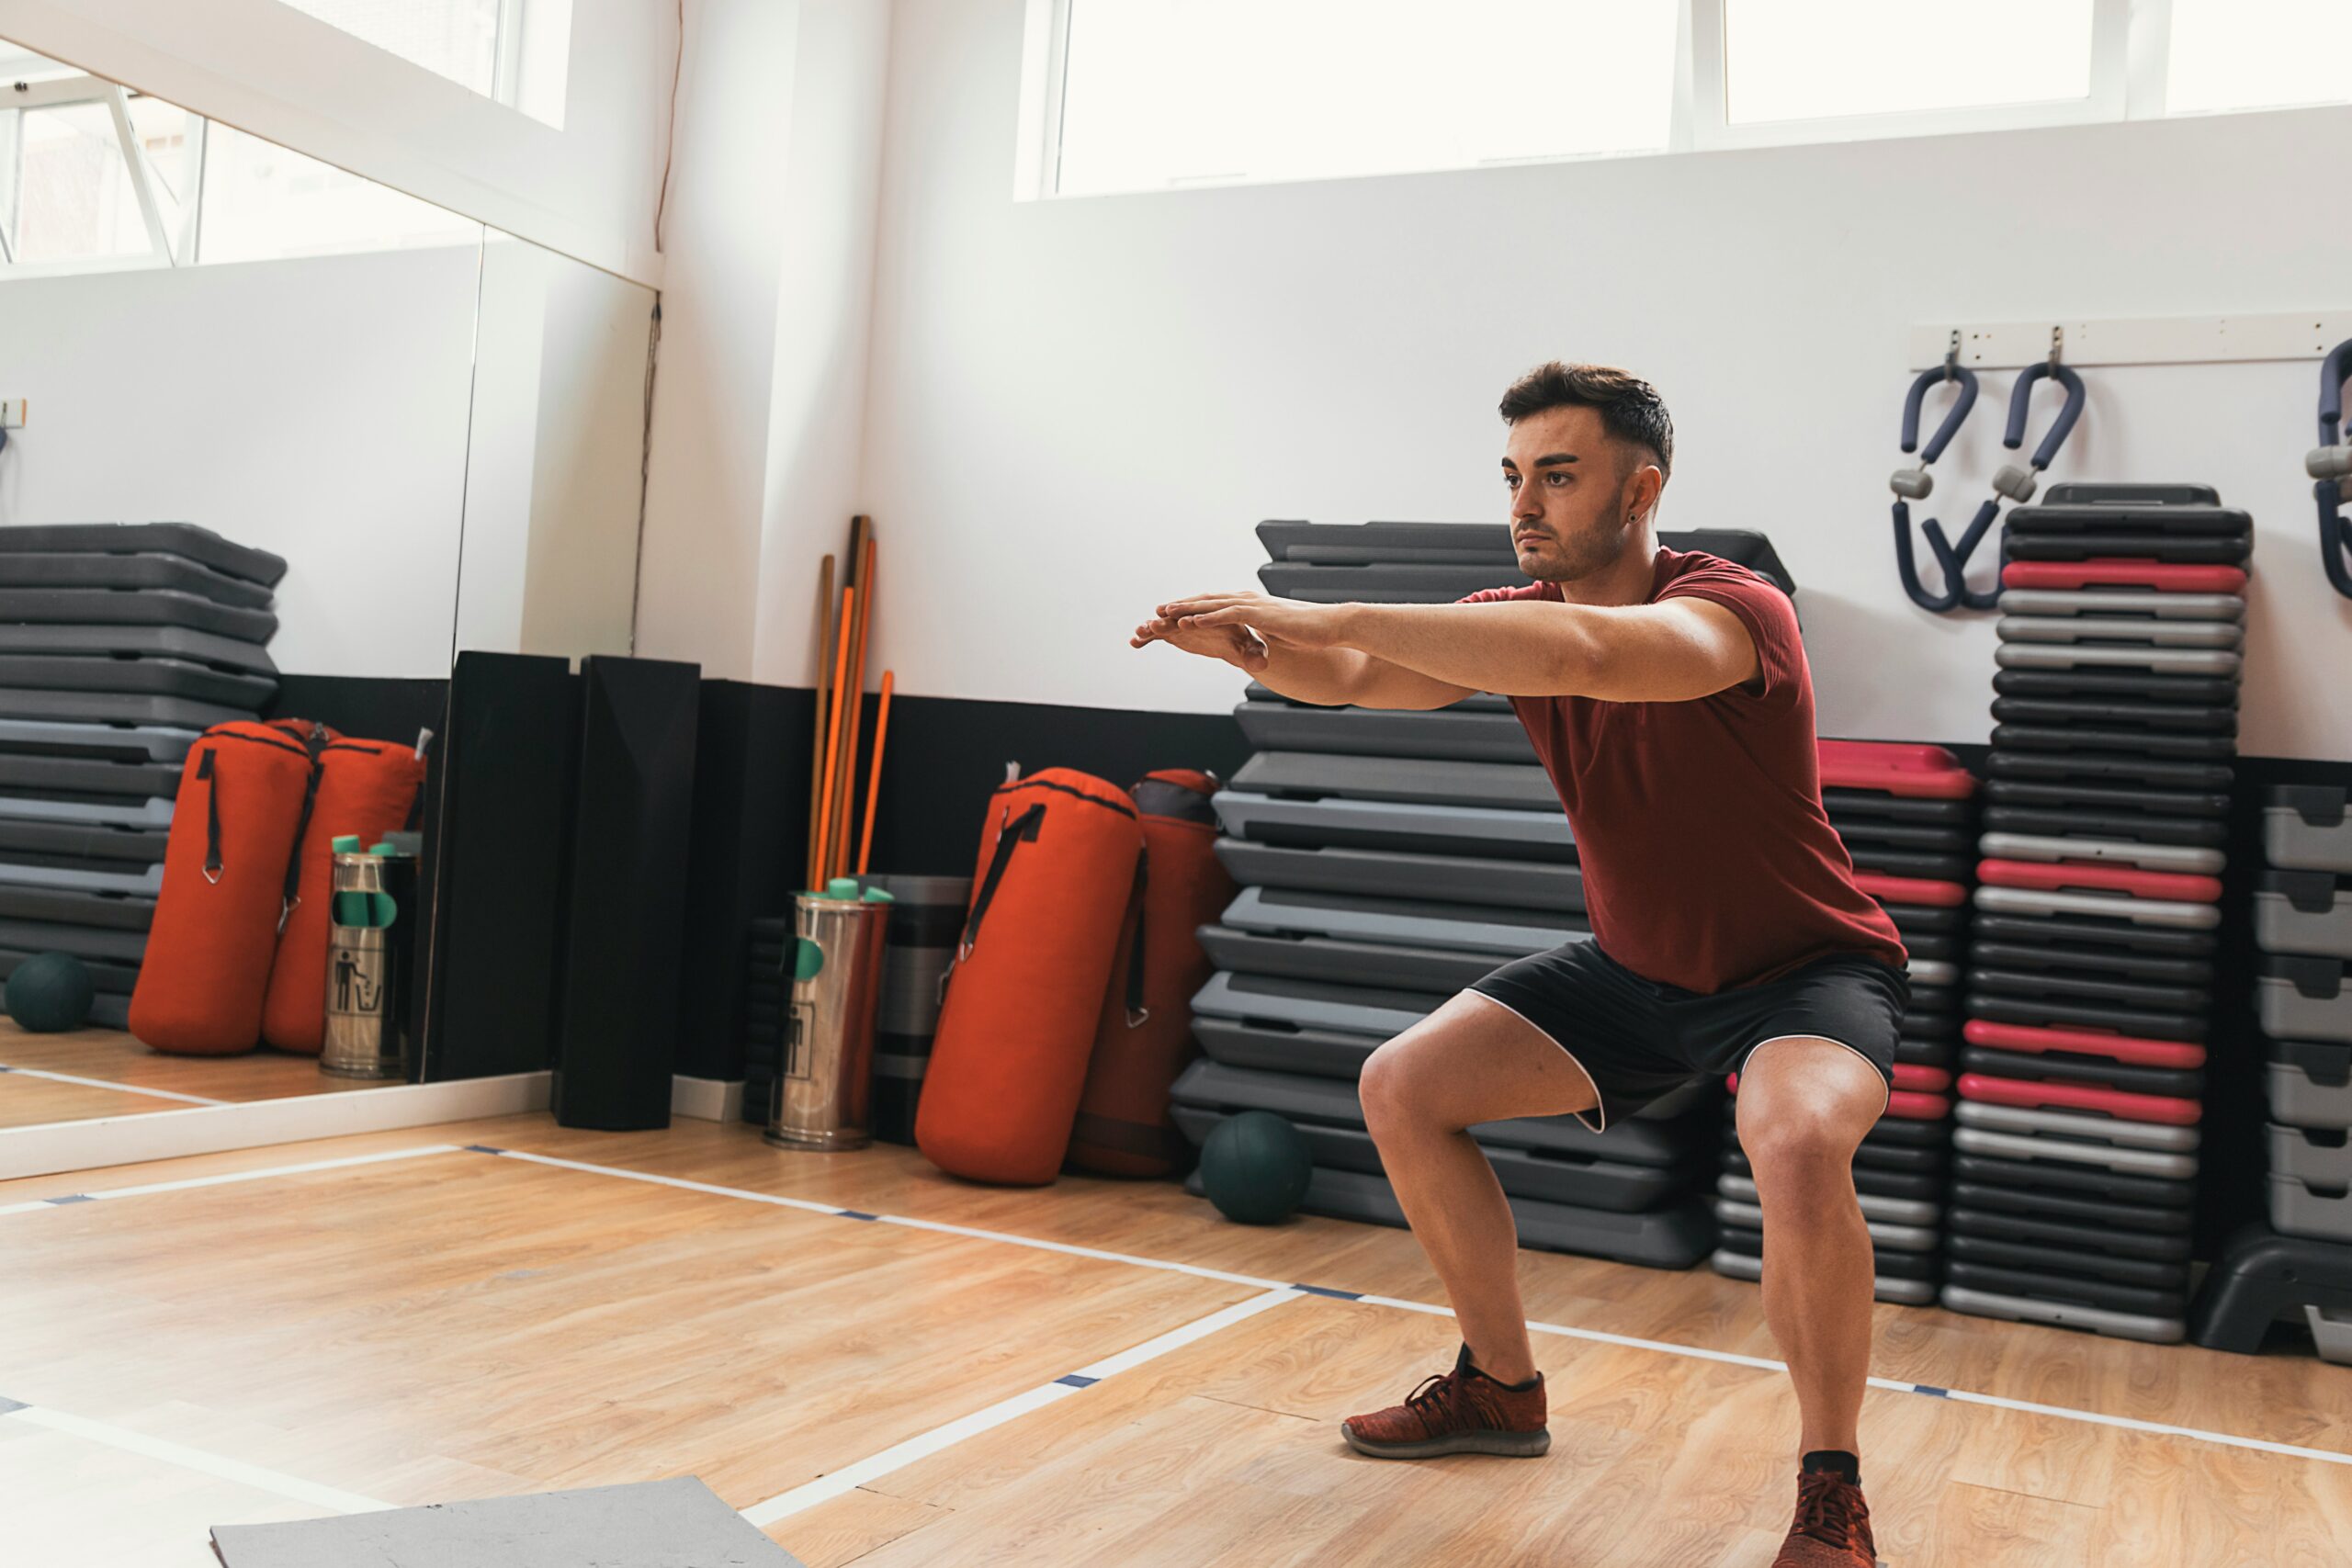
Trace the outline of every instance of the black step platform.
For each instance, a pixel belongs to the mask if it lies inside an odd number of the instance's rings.
[[[28,525],[0,527],[0,551],[131,554],[164,553],[187,558],[215,570],[266,586],[275,586],[286,573],[287,561],[269,552],[232,543],[209,529],[180,522]]]
[[[112,724],[141,728],[203,729],[220,724],[254,718],[257,707],[192,701],[181,697],[105,692],[52,691],[0,687],[0,719],[45,723]]]
[[[1234,708],[1235,716],[1246,739],[1259,750],[1325,751],[1361,755],[1492,761],[1536,765],[1535,755],[1519,718],[1512,715],[1453,709],[1386,710],[1245,702]]]
[[[1313,800],[1330,798],[1560,813],[1560,801],[1546,773],[1535,763],[1500,763],[1272,750],[1256,753],[1232,776],[1231,790],[1270,796]]]
[[[114,590],[166,590],[190,593],[220,604],[244,608],[268,609],[273,596],[266,586],[215,570],[187,558],[157,552],[142,553],[48,552],[0,550],[0,588],[79,588]]]
[[[1247,974],[1295,977],[1340,984],[1449,993],[1472,985],[1516,955],[1503,953],[1483,953],[1312,936],[1282,935],[1209,925],[1198,928],[1195,934],[1208,958],[1220,969]]]
[[[2279,1235],[2257,1222],[2231,1235],[2196,1299],[2189,1331],[2197,1345],[2247,1355],[2258,1351],[2272,1323],[2284,1319],[2310,1324],[2310,1312],[2339,1322],[2352,1318],[2352,1245]]]
[[[2188,675],[2139,674],[2125,671],[2068,671],[2003,669],[1996,674],[1993,684],[1996,696],[2081,700],[2112,697],[2144,702],[2225,706],[2239,700],[2239,682],[2228,677]]]
[[[258,711],[268,704],[278,688],[273,678],[236,673],[187,661],[168,659],[130,659],[82,655],[43,657],[0,655],[0,686],[142,694],[172,696]]]
[[[130,659],[170,659],[243,673],[273,677],[277,673],[273,660],[260,644],[176,626],[0,624],[0,655],[38,657],[86,656]]]
[[[1984,820],[1985,830],[2038,836],[2099,838],[2180,847],[2219,848],[2227,844],[2227,824],[2217,818],[2199,818],[2095,810],[2072,810],[1996,805],[1987,808]]]
[[[1215,844],[1215,853],[1236,881],[1243,885],[1582,912],[1584,901],[1580,871],[1574,865],[1381,852],[1355,848],[1295,849],[1256,844],[1222,837]]]
[[[258,644],[266,643],[278,627],[274,613],[221,604],[194,594],[165,590],[118,591],[93,589],[42,589],[0,588],[0,621],[37,624],[166,626],[182,627]]]

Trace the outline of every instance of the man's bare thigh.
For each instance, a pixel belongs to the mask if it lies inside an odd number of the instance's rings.
[[[1366,1094],[1388,1097],[1421,1114],[1457,1128],[1514,1117],[1575,1113],[1595,1109],[1599,1100],[1590,1079],[1558,1043],[1503,1004],[1481,993],[1464,989],[1375,1051],[1366,1067]]]

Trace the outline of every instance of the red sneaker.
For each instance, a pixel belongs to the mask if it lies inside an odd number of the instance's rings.
[[[1546,1397],[1540,1373],[1532,1388],[1515,1391],[1474,1367],[1464,1345],[1452,1371],[1426,1379],[1402,1404],[1347,1418],[1342,1425],[1342,1436],[1355,1451],[1376,1458],[1418,1459],[1461,1453],[1478,1453],[1512,1457],[1537,1457],[1547,1451]]]
[[[1867,1505],[1860,1488],[1834,1472],[1810,1471],[1800,1474],[1798,1503],[1792,1529],[1771,1568],[1876,1568],[1877,1562]]]

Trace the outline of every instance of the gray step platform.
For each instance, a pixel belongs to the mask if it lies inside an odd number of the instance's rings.
[[[1951,1312],[2004,1320],[2084,1330],[2108,1337],[2164,1344],[2179,1343],[2187,1337],[2187,1324],[2183,1317],[2131,1314],[2077,1304],[2038,1300],[1948,1284],[1940,1292],[1940,1305]]]
[[[205,729],[220,724],[256,718],[260,705],[234,706],[167,696],[101,692],[51,691],[0,687],[0,719],[85,724],[117,724],[132,727]]]
[[[1574,865],[1475,857],[1453,857],[1350,848],[1294,849],[1257,844],[1240,839],[1219,838],[1214,850],[1221,863],[1238,884],[1510,907],[1582,913],[1584,899],[1580,871]]]
[[[1910,1227],[1930,1227],[1936,1225],[1943,1213],[1942,1206],[1936,1201],[1905,1199],[1858,1191],[1858,1201],[1866,1220]],[[1757,1187],[1750,1177],[1725,1172],[1717,1176],[1716,1193],[1722,1199],[1753,1208],[1760,1202]]]
[[[96,760],[78,757],[25,754],[0,749],[0,793],[61,799],[140,801],[175,798],[183,768],[176,762],[168,764]],[[6,748],[7,741],[0,738],[0,748]]]
[[[2152,672],[2234,678],[2242,672],[2242,657],[2235,650],[2124,646],[2101,644],[2004,641],[1996,648],[1996,663],[2001,669],[2041,670],[2128,670]]]
[[[0,950],[31,953],[60,952],[88,961],[135,966],[143,962],[147,939],[144,931],[107,930],[94,927],[51,924],[0,919]]]
[[[1655,1211],[1626,1214],[1521,1198],[1509,1201],[1521,1247],[1668,1269],[1687,1269],[1708,1256],[1714,1244],[1715,1225],[1703,1200],[1696,1197]],[[1316,1167],[1299,1210],[1303,1213],[1401,1227],[1408,1222],[1385,1178]],[[1197,1197],[1204,1194],[1197,1169],[1185,1182],[1185,1190]]]
[[[2202,1140],[2197,1126],[2175,1126],[2072,1112],[2027,1109],[1962,1100],[1955,1107],[1954,1117],[1962,1128],[2085,1143],[2113,1147],[2185,1153],[2199,1149]]]
[[[0,588],[80,588],[115,590],[164,590],[187,592],[226,605],[266,610],[272,604],[270,588],[212,570],[188,558],[159,552],[125,553],[0,551]]]
[[[1272,1023],[1329,1029],[1385,1038],[1403,1032],[1433,1011],[1449,994],[1328,984],[1300,979],[1217,972],[1194,995],[1190,1005],[1194,1014]]]
[[[2264,1030],[2273,1038],[2346,1043],[2352,1043],[2352,964],[2332,957],[2274,955],[2261,960],[2257,981],[2257,1010]]]
[[[2267,952],[2308,954],[2352,959],[2352,878],[2326,872],[2271,871],[2257,874],[2254,897],[2256,939]]]
[[[2181,620],[2145,618],[2113,618],[2073,615],[2027,616],[2004,615],[1996,623],[1996,637],[2005,643],[2092,645],[2128,644],[2166,649],[2240,649],[2244,640],[2244,626],[2230,620]]]
[[[77,824],[0,819],[0,860],[27,864],[51,864],[107,871],[162,864],[168,839],[167,831]]]
[[[284,577],[288,562],[270,552],[233,543],[213,531],[185,522],[167,521],[141,523],[93,523],[17,525],[0,528],[0,552],[136,553],[161,552],[187,558],[220,572],[270,587]]]
[[[174,626],[0,624],[0,654],[17,656],[83,655],[124,658],[165,658],[248,674],[275,677],[277,671],[273,660],[260,644]]]
[[[1477,1124],[1469,1130],[1481,1145],[1691,1171],[1693,1182],[1703,1186],[1704,1172],[1713,1169],[1713,1117],[1705,1086],[1695,1084],[1658,1103],[1675,1113],[1664,1118],[1645,1115],[1619,1122],[1601,1134],[1573,1116],[1517,1118]],[[1351,1080],[1290,1072],[1240,1068],[1209,1058],[1190,1065],[1170,1088],[1171,1100],[1199,1110],[1226,1113],[1252,1109],[1268,1111],[1292,1121],[1361,1129],[1364,1126],[1356,1083]]]
[[[1997,831],[1985,833],[1981,840],[1982,852],[1986,857],[2041,862],[2092,862],[2124,864],[2157,871],[2217,875],[2225,868],[2227,856],[2220,850],[2149,844],[2134,840],[2016,834]]]
[[[176,768],[200,734],[197,729],[171,728],[137,728],[101,724],[0,720],[0,757],[16,756],[64,758],[117,762],[163,764]]]
[[[1874,1280],[1874,1299],[1896,1304],[1930,1305],[1935,1303],[1938,1289],[1933,1281],[1879,1275]],[[1763,1274],[1760,1256],[1731,1248],[1719,1248],[1710,1258],[1711,1268],[1724,1277],[1759,1282]]]
[[[1526,910],[1266,887],[1245,887],[1219,918],[1223,925],[1241,931],[1288,933],[1515,956],[1545,951],[1591,935],[1581,919]]]
[[[1556,803],[1549,814],[1473,807],[1341,799],[1295,800],[1225,789],[1212,798],[1220,824],[1227,833],[1261,842],[1305,848],[1337,846],[1394,849],[1423,853],[1507,854],[1516,852],[1560,862],[1575,858],[1574,840],[1566,818]]]
[[[1653,1210],[1688,1196],[1702,1178],[1702,1167],[1694,1163],[1679,1170],[1519,1149],[1489,1146],[1483,1149],[1507,1195],[1625,1214]],[[1363,1129],[1295,1122],[1317,1168],[1380,1176],[1385,1175],[1373,1137]],[[1175,1105],[1170,1115],[1181,1132],[1197,1146],[1231,1113]]]
[[[135,896],[151,898],[161,893],[164,867],[160,863],[141,870],[116,873],[12,863],[0,856],[0,883],[53,889]]]
[[[2352,874],[2352,810],[2346,810],[2352,793],[2344,786],[2290,785],[2271,787],[2266,794],[2263,809],[2266,856],[2273,867]]]
[[[115,692],[173,696],[256,711],[269,704],[278,685],[274,678],[238,673],[174,659],[127,659],[107,656],[0,656],[0,686],[78,691]]]
[[[2215,930],[2222,921],[2219,906],[2136,897],[2126,895],[2056,892],[1981,886],[1973,893],[1975,908],[1991,915],[2078,917],[2116,920],[2124,924],[2199,931]]]
[[[176,626],[257,644],[266,644],[278,627],[273,612],[223,605],[193,594],[165,590],[124,592],[93,589],[0,589],[0,622],[58,625],[128,625]]]
[[[1952,1130],[1951,1147],[1959,1153],[2014,1162],[2075,1164],[2094,1166],[2121,1174],[2185,1181],[2197,1176],[2199,1162],[2194,1154],[2120,1147],[2104,1144],[2008,1133],[1962,1125]]]
[[[1221,969],[1253,976],[1298,978],[1340,985],[1452,992],[1474,984],[1510,959],[1511,954],[1470,953],[1306,936],[1283,936],[1210,925],[1198,928],[1195,934],[1207,956]]]
[[[155,907],[153,899],[73,890],[0,885],[0,919],[145,933],[152,926]]]
[[[2352,1185],[2352,1131],[2343,1127],[2321,1128],[2282,1125],[2275,1122],[2266,1125],[2266,1136],[2271,1171],[2325,1185]]]
[[[2120,617],[2242,622],[2246,607],[2244,597],[2236,594],[2176,592],[2147,590],[2092,590],[2081,591],[2007,590],[1999,596],[1997,608],[2004,616],[2080,616],[2088,619]]]
[[[174,817],[175,798],[168,797],[107,796],[77,800],[49,799],[0,794],[0,818],[133,828],[168,828]]]
[[[1322,750],[1353,754],[1536,764],[1536,758],[1523,728],[1514,715],[1450,709],[1387,710],[1244,702],[1233,710],[1245,738],[1258,750]]]
[[[1331,798],[1556,813],[1562,809],[1558,795],[1540,765],[1388,758],[1334,753],[1269,750],[1257,753],[1238,771],[1229,784],[1234,790],[1269,796],[1308,799]]]

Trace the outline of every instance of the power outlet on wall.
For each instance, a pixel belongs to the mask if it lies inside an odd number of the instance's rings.
[[[20,428],[26,425],[29,400],[23,399],[0,400],[0,429]]]

